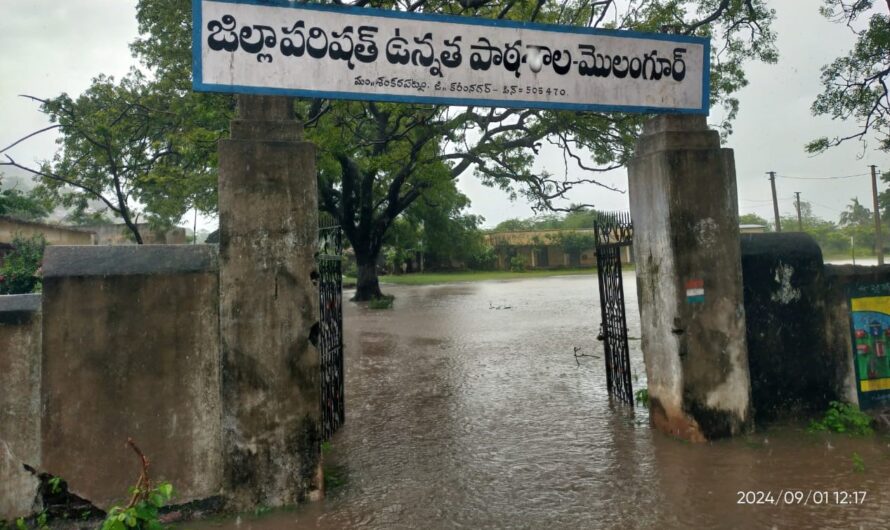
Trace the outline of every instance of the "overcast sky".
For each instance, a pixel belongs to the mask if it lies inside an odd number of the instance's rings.
[[[727,146],[735,150],[741,213],[755,212],[771,220],[770,188],[765,172],[773,169],[780,175],[795,177],[832,177],[867,173],[869,163],[890,170],[890,155],[854,142],[814,157],[804,152],[803,144],[816,137],[851,133],[857,126],[811,117],[809,107],[820,90],[819,67],[848,50],[855,39],[846,27],[828,22],[817,13],[819,1],[774,0],[769,3],[777,10],[779,63],[775,65],[750,64],[747,69],[750,85],[740,93],[741,109]],[[64,91],[75,96],[88,86],[91,78],[102,72],[119,78],[134,64],[127,45],[136,37],[135,3],[124,0],[0,0],[0,113],[0,149],[22,136],[48,124],[34,103],[17,96],[19,93],[51,98]],[[849,179],[821,180],[776,179],[782,215],[794,213],[793,192],[801,191],[801,199],[812,203],[815,214],[834,221],[853,196],[870,205],[871,199],[870,179],[866,175]],[[522,202],[511,203],[503,192],[483,187],[469,174],[462,177],[459,186],[473,200],[472,212],[485,216],[488,227],[508,218],[531,216],[531,209]],[[627,209],[627,195],[590,186],[571,195],[572,202],[592,203],[601,209]],[[52,157],[55,147],[50,135],[17,146],[11,152],[18,162],[31,162]],[[602,178],[607,183],[626,190],[626,174],[622,169]],[[562,157],[540,159],[539,165],[559,175],[563,168]]]

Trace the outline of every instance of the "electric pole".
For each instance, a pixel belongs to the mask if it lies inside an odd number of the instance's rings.
[[[800,192],[794,192],[796,197],[795,204],[798,220],[798,226],[799,232],[803,232],[802,223],[801,211],[800,200]]]
[[[876,165],[870,165],[873,196],[874,217],[875,225],[875,235],[876,239],[875,244],[875,249],[878,260],[878,265],[884,265],[883,246],[881,233],[880,214],[878,200],[878,196],[876,176]]]
[[[778,206],[776,193],[775,178],[775,171],[771,171],[767,173],[771,176],[769,179],[771,183],[773,204],[774,210],[775,228],[776,232],[781,232],[781,226],[780,222]]]

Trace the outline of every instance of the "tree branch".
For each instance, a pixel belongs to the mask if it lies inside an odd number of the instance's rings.
[[[47,131],[59,128],[60,126],[59,124],[55,124],[44,128],[27,135],[15,141],[15,142],[0,150],[0,154],[8,150],[22,142],[30,138]]]

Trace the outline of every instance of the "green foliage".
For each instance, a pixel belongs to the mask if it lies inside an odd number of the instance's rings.
[[[107,517],[101,526],[101,530],[125,530],[129,528],[140,530],[161,530],[165,527],[159,522],[159,510],[167,504],[173,495],[173,486],[168,483],[160,483],[148,491],[132,491],[134,498],[138,498],[137,502],[131,506],[114,506],[109,511]]]
[[[824,137],[813,140],[805,148],[810,152],[820,152],[852,139],[867,141],[869,132],[878,138],[882,150],[890,150],[890,104],[887,87],[890,75],[890,13],[886,12],[890,4],[880,3],[880,12],[876,11],[873,0],[825,0],[819,12],[831,21],[847,25],[855,34],[857,39],[852,49],[845,55],[822,67],[821,79],[824,90],[816,98],[811,107],[812,114],[828,116],[841,123],[855,123],[860,126],[855,132],[847,131],[833,138]]]
[[[772,229],[770,222],[764,218],[756,214],[752,213],[748,213],[739,216],[739,224],[741,225],[745,224],[760,225],[764,226],[768,230]]]
[[[264,516],[269,514],[273,511],[272,507],[265,505],[260,505],[255,507],[253,511],[253,515],[259,517]]]
[[[373,298],[368,301],[368,308],[373,309],[391,309],[393,306],[395,296],[391,295],[384,295],[382,296]]]
[[[806,201],[801,201],[801,217],[803,232],[807,233],[813,237],[819,245],[824,254],[833,255],[850,252],[851,238],[856,246],[858,255],[863,248],[871,252],[875,245],[875,233],[872,211],[860,203],[858,198],[853,198],[845,211],[841,213],[838,223],[819,218],[813,214],[811,205]],[[796,215],[790,215],[781,217],[783,231],[798,231],[798,219]],[[890,226],[884,226],[885,235],[890,233]]]
[[[431,184],[424,194],[396,219],[387,232],[385,238],[384,255],[387,267],[397,272],[403,263],[413,260],[416,271],[419,257],[422,253],[426,269],[450,269],[464,264],[473,268],[483,268],[491,265],[492,257],[496,262],[496,255],[490,251],[479,228],[482,217],[463,213],[470,203],[469,199],[457,189],[454,180],[442,179]]]
[[[215,210],[216,175],[209,164],[214,160],[206,149],[196,149],[195,142],[211,143],[218,136],[206,134],[192,124],[194,118],[180,110],[172,111],[171,106],[179,104],[177,99],[159,89],[159,85],[135,70],[119,82],[100,74],[80,96],[73,98],[67,94],[42,101],[41,109],[51,121],[58,124],[60,149],[51,162],[45,163],[37,173],[40,183],[37,191],[45,198],[72,210],[75,216],[95,216],[98,212],[90,211],[92,201],[99,201],[105,210],[123,221],[133,233],[137,243],[142,241],[136,225],[140,216],[145,216],[153,229],[169,228],[180,220],[188,209]]]
[[[398,274],[402,272],[402,267],[409,258],[410,260],[410,252],[406,249],[398,247],[389,247],[384,250],[384,262],[387,269],[394,274]]]
[[[818,432],[825,431],[850,434],[851,435],[870,435],[874,432],[871,426],[873,421],[871,417],[861,411],[855,406],[844,402],[832,401],[822,420],[813,420],[808,428],[812,432]]]
[[[864,459],[857,452],[853,452],[852,457],[852,466],[854,471],[858,473],[863,473],[865,470],[865,466]]]
[[[526,272],[526,261],[524,257],[520,256],[514,256],[510,258],[509,264],[510,272]]]
[[[648,388],[643,388],[638,390],[634,394],[636,402],[644,407],[649,407],[649,397]]]
[[[583,251],[595,248],[596,244],[595,236],[591,233],[577,232],[568,231],[549,235],[550,243],[563,247],[564,251],[570,254],[577,254]]]
[[[15,520],[15,526],[16,530],[48,530],[49,516],[47,511],[43,510],[36,515],[28,518],[20,517]],[[0,529],[4,530],[7,528],[4,522],[0,521]]]
[[[495,248],[490,245],[484,243],[477,248],[469,257],[467,261],[467,265],[471,270],[484,271],[490,271],[496,269],[497,265],[497,254]]]
[[[25,294],[35,292],[39,292],[42,284],[40,274],[40,270],[46,243],[43,237],[39,235],[31,238],[24,238],[20,236],[14,237],[12,243],[14,250],[5,256],[0,267],[0,294]]]
[[[51,477],[48,482],[50,486],[50,490],[52,494],[57,494],[61,491],[61,487],[62,479],[59,477]]]
[[[516,218],[503,221],[497,225],[495,227],[492,231],[495,232],[518,231],[525,231],[534,230],[536,227],[535,223],[533,219],[514,219]]]
[[[50,202],[42,199],[33,192],[26,193],[14,188],[8,189],[0,189],[0,216],[7,216],[28,221],[37,221],[43,219],[50,213],[52,206]],[[2,175],[0,175],[0,188],[2,188]]]
[[[595,220],[600,213],[594,209],[578,205],[571,205],[568,212],[562,215],[558,214],[543,215],[525,219],[508,219],[498,224],[491,232],[517,231],[529,231],[559,229],[593,229]]]
[[[844,228],[853,226],[870,225],[873,221],[873,215],[870,209],[860,204],[858,198],[854,197],[845,211],[841,212],[839,220],[839,226]]]

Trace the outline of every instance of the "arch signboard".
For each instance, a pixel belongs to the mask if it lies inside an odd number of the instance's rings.
[[[570,110],[707,114],[709,90],[709,39],[699,37],[606,30],[360,8],[294,3],[284,0],[193,0],[193,88],[202,91],[471,106],[536,108]]]

